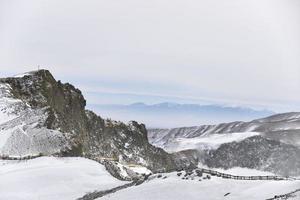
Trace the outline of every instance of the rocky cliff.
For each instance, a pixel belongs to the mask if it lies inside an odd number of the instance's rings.
[[[147,131],[144,125],[133,121],[128,124],[110,120],[103,119],[91,111],[85,109],[86,102],[80,90],[69,84],[56,81],[50,72],[46,70],[38,70],[40,71],[31,72],[17,77],[5,78],[0,79],[0,106],[1,110],[0,133],[0,155],[5,156],[21,156],[41,154],[49,155],[74,156],[84,156],[88,158],[117,161],[121,163],[137,164],[147,167],[153,171],[168,171],[184,167],[190,164],[187,160],[183,161],[159,148],[153,146],[148,142],[147,135]]]

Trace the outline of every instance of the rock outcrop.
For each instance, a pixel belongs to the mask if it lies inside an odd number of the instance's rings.
[[[144,125],[133,121],[128,124],[110,120],[103,119],[91,111],[85,110],[86,102],[80,90],[69,84],[56,81],[50,72],[46,70],[41,70],[32,72],[17,77],[5,78],[0,79],[0,84],[3,89],[1,93],[2,101],[1,108],[5,116],[12,118],[0,124],[0,136],[5,137],[5,141],[0,144],[0,154],[8,156],[23,156],[33,154],[39,154],[69,156],[82,156],[94,159],[103,160],[113,160],[122,163],[142,165],[154,171],[169,171],[184,167],[191,164],[176,158],[174,155],[167,153],[160,148],[155,147],[149,144],[147,137],[147,131]],[[7,99],[10,101],[5,101],[2,99]]]

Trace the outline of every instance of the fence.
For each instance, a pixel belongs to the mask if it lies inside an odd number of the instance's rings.
[[[13,156],[0,155],[0,159],[3,160],[28,160],[44,156],[41,154],[37,154],[39,155],[35,155],[21,156],[15,156],[11,157]]]
[[[223,173],[221,173],[217,171],[206,169],[200,168],[202,169],[197,169],[204,173],[210,174],[211,176],[215,176],[227,179],[244,180],[289,180],[289,178],[282,177],[278,176],[240,176],[234,175]]]

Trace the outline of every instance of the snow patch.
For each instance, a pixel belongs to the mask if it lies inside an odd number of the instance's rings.
[[[33,110],[29,108],[20,113],[20,116],[0,125],[0,155],[5,156],[13,156],[20,157],[30,155],[36,155],[40,153],[47,155],[60,152],[60,151],[68,146],[67,140],[64,134],[59,131],[55,130],[51,130],[44,127],[39,126],[39,124],[44,124],[45,120],[47,119],[47,115],[44,109],[37,109]]]
[[[152,173],[148,168],[141,166],[133,166],[128,168],[136,173],[140,174],[144,174],[148,175]]]
[[[123,178],[129,178],[129,176],[126,170],[126,167],[123,165],[119,163],[117,163],[117,165],[120,170],[120,176]]]
[[[7,84],[0,83],[0,124],[2,124],[11,120],[19,116],[17,113],[23,106],[23,102],[20,100],[13,98],[11,93],[10,90],[10,86]]]

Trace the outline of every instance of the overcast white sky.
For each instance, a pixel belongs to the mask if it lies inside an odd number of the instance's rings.
[[[164,100],[186,102],[205,100],[223,103],[262,106],[279,111],[300,110],[300,0],[294,0],[169,0],[71,0],[67,1],[55,0],[0,0],[0,73],[4,76],[11,75],[34,69],[39,65],[50,70],[56,77],[64,82],[72,82],[86,94],[90,103],[131,103],[142,100],[147,103],[153,103]]]

